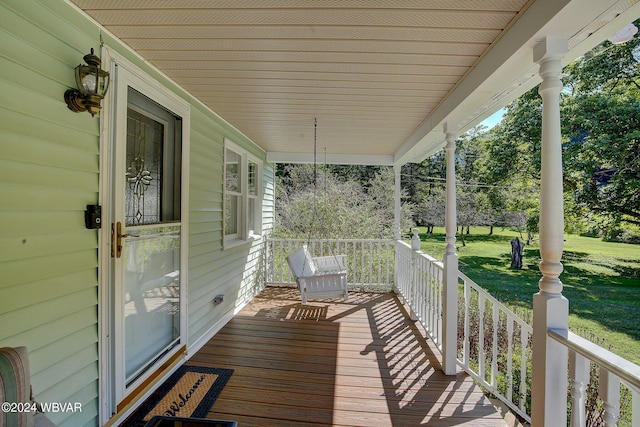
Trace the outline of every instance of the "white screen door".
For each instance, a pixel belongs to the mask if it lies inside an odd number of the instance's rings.
[[[111,227],[110,317],[113,333],[108,340],[112,362],[110,372],[113,393],[112,408],[139,386],[186,343],[185,308],[185,221],[183,208],[186,204],[184,179],[182,175],[185,148],[184,127],[188,125],[188,109],[181,104],[172,105],[172,99],[156,87],[145,82],[137,74],[129,73],[124,67],[116,67],[118,81],[113,118],[112,161],[109,180],[111,191],[109,212]]]

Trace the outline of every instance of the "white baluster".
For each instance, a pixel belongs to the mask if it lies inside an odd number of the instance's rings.
[[[373,265],[374,255],[373,246],[373,242],[368,242],[369,250],[369,284],[374,283],[373,276]]]
[[[605,427],[615,427],[619,418],[620,400],[620,379],[601,367],[600,371],[599,384],[599,395],[603,402],[604,409],[603,418]]]
[[[519,407],[524,410],[526,401],[527,393],[526,381],[527,375],[527,352],[528,342],[529,336],[525,328],[521,327],[521,350],[520,373],[520,400]]]
[[[492,310],[492,332],[492,352],[491,375],[491,384],[497,388],[498,366],[498,338],[499,318],[499,314],[497,305],[491,300]]]
[[[586,424],[586,390],[590,380],[590,363],[588,359],[573,351],[569,351],[569,373],[571,389],[572,406],[571,419],[571,427],[584,427]]]
[[[394,181],[395,185],[394,198],[394,234],[395,240],[401,240],[401,219],[402,215],[401,210],[401,165],[394,165]]]
[[[469,366],[470,350],[470,341],[469,343],[470,333],[470,302],[471,294],[469,281],[465,280],[464,283],[464,331],[463,354],[464,366]]]
[[[640,392],[639,392],[632,388],[631,390],[632,394],[632,427],[640,427]]]
[[[416,251],[412,251],[411,258],[411,277],[409,290],[408,294],[410,310],[410,319],[415,322],[418,318],[414,310],[416,303],[415,291],[417,286],[418,274],[418,255]]]
[[[485,300],[484,295],[480,294],[478,295],[479,317],[479,335],[478,352],[478,356],[479,374],[483,379],[486,378],[485,373],[485,352],[484,345],[485,337],[484,333],[485,329]]]
[[[507,332],[508,336],[507,365],[507,375],[508,379],[507,398],[509,401],[513,401],[513,332],[514,322],[512,317],[507,313]]]

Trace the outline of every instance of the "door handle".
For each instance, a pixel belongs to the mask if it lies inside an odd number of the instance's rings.
[[[122,224],[118,221],[115,227],[116,229],[114,234],[114,228],[112,223],[112,250],[111,252],[113,258],[114,254],[114,237],[115,239],[115,257],[120,258],[122,254],[123,245],[122,244],[122,239],[129,237],[140,237],[128,234],[129,233],[122,234]]]

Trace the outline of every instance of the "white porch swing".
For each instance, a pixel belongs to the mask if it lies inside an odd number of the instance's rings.
[[[344,300],[348,300],[346,255],[332,255],[320,257],[312,257],[306,244],[287,257],[287,262],[290,270],[295,279],[300,291],[302,303],[306,304],[308,299],[339,297],[344,296]],[[314,204],[313,221],[318,221],[318,216],[316,207],[317,175],[317,159],[316,155],[317,141],[317,118],[314,122]]]

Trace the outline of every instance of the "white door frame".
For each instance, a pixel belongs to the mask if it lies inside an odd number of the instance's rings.
[[[190,104],[128,60],[107,46],[102,46],[101,53],[103,67],[111,73],[111,83],[100,114],[100,165],[99,204],[103,206],[102,213],[102,227],[99,234],[98,249],[98,311],[99,333],[98,349],[99,373],[99,418],[102,425],[112,417],[118,403],[123,396],[124,390],[121,385],[117,390],[115,378],[116,368],[115,345],[115,325],[124,319],[115,319],[114,292],[111,285],[115,278],[113,272],[113,260],[111,256],[111,225],[114,220],[113,199],[115,192],[113,181],[115,168],[114,149],[114,142],[119,130],[118,124],[123,122],[126,130],[127,110],[127,88],[131,87],[168,109],[182,119],[181,216],[181,232],[180,327],[180,347],[187,344],[187,319],[188,245],[190,122]]]

